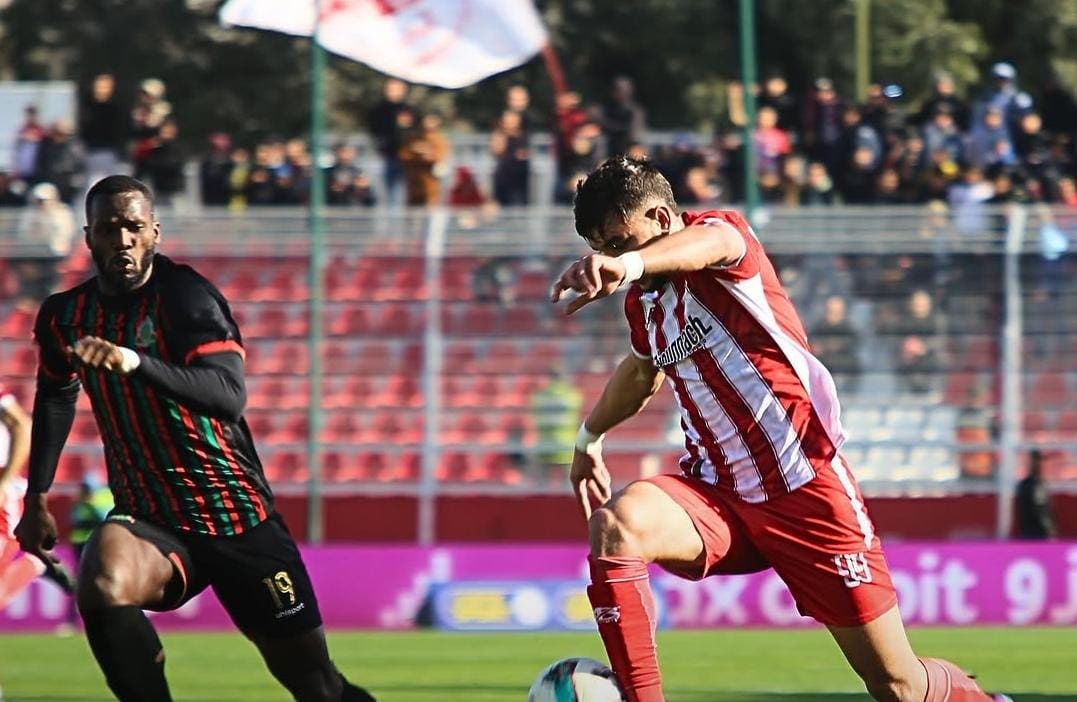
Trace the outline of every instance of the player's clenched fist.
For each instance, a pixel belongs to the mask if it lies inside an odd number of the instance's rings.
[[[566,314],[571,314],[593,301],[606,297],[615,291],[627,279],[627,268],[624,260],[618,257],[613,257],[600,254],[591,254],[576,261],[566,270],[554,284],[551,291],[551,302],[555,303],[561,300],[565,292],[572,290],[580,294],[571,300],[565,309]]]
[[[78,340],[73,346],[67,349],[71,357],[84,365],[94,368],[102,368],[112,371],[119,371],[123,368],[124,356],[119,346],[100,338],[92,336],[86,336]]]

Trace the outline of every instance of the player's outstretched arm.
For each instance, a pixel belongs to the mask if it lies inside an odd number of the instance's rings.
[[[619,365],[608,382],[601,396],[580,429],[570,472],[570,481],[585,518],[590,519],[593,503],[603,503],[611,497],[611,480],[601,455],[602,436],[609,430],[641,411],[663,382],[664,374],[647,359],[629,355]]]
[[[33,412],[29,454],[28,488],[24,503],[23,515],[15,530],[15,535],[22,549],[47,562],[53,560],[47,552],[55,546],[57,535],[56,523],[48,508],[46,495],[51,487],[62,450],[69,434],[75,417],[79,383],[76,378],[62,380],[51,377],[44,372],[39,372]]]
[[[607,297],[618,289],[644,276],[658,276],[698,271],[706,268],[733,265],[746,255],[747,245],[743,235],[730,225],[721,223],[690,226],[670,234],[653,238],[640,248],[615,256],[598,253],[585,256],[570,265],[555,282],[551,290],[551,302],[558,303],[569,290],[578,293],[565,307],[565,314],[572,314],[593,301]]]
[[[169,363],[97,337],[83,337],[68,352],[73,362],[126,375],[135,375],[183,403],[230,421],[237,421],[245,408],[246,394],[243,373],[243,358],[239,353],[232,350],[195,356],[187,366]]]

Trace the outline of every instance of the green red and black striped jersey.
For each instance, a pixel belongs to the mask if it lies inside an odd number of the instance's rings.
[[[71,363],[65,350],[83,336],[96,336],[170,364],[182,366],[196,364],[201,355],[233,352],[243,355],[242,338],[225,299],[213,285],[189,266],[177,264],[165,256],[156,255],[150,280],[136,291],[114,296],[104,295],[95,277],[70,290],[50,296],[42,306],[34,330],[39,349],[39,373],[59,382],[78,380],[87,393],[103,442],[109,480],[117,511],[184,532],[216,536],[236,535],[263,521],[273,511],[272,497],[246,421],[216,417],[159,389],[136,374],[126,375]]]

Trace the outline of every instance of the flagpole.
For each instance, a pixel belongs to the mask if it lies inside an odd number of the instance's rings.
[[[310,90],[310,135],[311,177],[308,211],[310,253],[309,258],[310,313],[308,342],[310,362],[310,377],[308,411],[309,432],[306,461],[309,472],[307,540],[319,544],[324,538],[323,485],[319,445],[324,418],[322,407],[322,388],[323,380],[322,353],[324,294],[324,272],[326,265],[324,208],[325,204],[325,189],[324,174],[319,162],[323,146],[325,126],[324,93],[324,74],[326,62],[326,52],[319,42],[319,31],[322,0],[315,0],[315,24],[311,39]]]

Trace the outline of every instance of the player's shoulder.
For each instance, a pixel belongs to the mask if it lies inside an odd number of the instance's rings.
[[[157,254],[154,261],[155,273],[158,277],[158,287],[164,297],[179,304],[209,304],[213,302],[225,303],[224,297],[214,284],[189,264],[175,262],[170,258],[161,254]]]
[[[97,290],[96,275],[71,288],[53,293],[46,297],[39,307],[38,320],[55,318],[62,310],[68,309],[86,296],[96,294]]]
[[[742,214],[736,210],[718,209],[697,211],[685,211],[681,215],[686,226],[699,225],[714,225],[727,224],[732,226],[742,233],[749,233],[751,229],[749,224]]]

